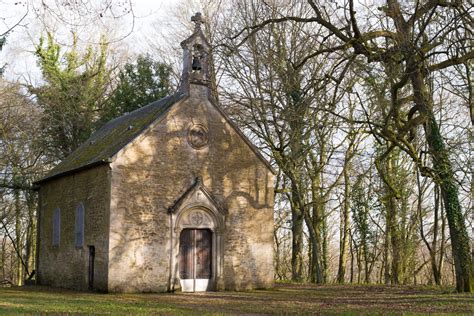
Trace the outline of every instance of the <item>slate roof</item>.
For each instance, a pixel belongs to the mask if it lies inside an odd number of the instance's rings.
[[[150,124],[158,119],[174,104],[183,98],[184,94],[177,94],[161,99],[127,114],[108,122],[79,147],[48,173],[46,176],[35,182],[36,185],[49,180],[76,171],[104,163],[108,163],[115,154],[147,128]]]

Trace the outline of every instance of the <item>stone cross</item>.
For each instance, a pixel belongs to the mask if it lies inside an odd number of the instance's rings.
[[[203,17],[202,19],[202,14],[199,12],[198,12],[193,16],[191,17],[191,21],[195,23],[195,29],[197,30],[201,28],[201,24],[205,23],[204,22]]]

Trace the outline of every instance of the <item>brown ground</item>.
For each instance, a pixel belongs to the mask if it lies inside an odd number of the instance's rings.
[[[86,293],[43,287],[0,288],[0,313],[76,313],[99,314],[265,314],[388,314],[414,314],[437,313],[474,315],[474,294],[455,294],[452,289],[404,286],[362,285],[327,285],[321,286],[306,284],[277,284],[274,289],[245,292],[210,292],[198,294],[185,293],[145,294],[108,294]]]

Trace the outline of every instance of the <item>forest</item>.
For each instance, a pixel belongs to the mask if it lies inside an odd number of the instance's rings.
[[[56,165],[106,122],[175,92],[179,85],[181,58],[180,41],[189,36],[193,26],[188,17],[199,10],[206,19],[203,27],[212,47],[212,87],[214,96],[242,130],[262,152],[277,172],[274,221],[275,280],[286,282],[452,286],[458,292],[471,292],[474,288],[473,205],[474,189],[472,152],[474,143],[473,38],[474,9],[469,1],[451,0],[352,0],[330,1],[308,0],[181,0],[176,2],[166,21],[158,20],[147,33],[145,49],[139,52],[124,48],[137,20],[148,18],[135,14],[133,1],[24,0],[12,2],[0,0],[0,5],[11,10],[0,11],[0,129],[0,285],[21,285],[34,279],[36,244],[36,210],[38,202],[35,181]],[[13,71],[4,59],[6,52],[15,45],[15,34],[33,29],[28,42],[31,65],[20,72]]]

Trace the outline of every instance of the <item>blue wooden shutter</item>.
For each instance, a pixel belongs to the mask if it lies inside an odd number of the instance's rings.
[[[61,209],[57,208],[54,210],[53,219],[53,232],[52,245],[55,246],[59,246],[60,242],[60,229],[61,217],[60,210]]]
[[[84,243],[84,221],[85,211],[83,203],[80,203],[76,209],[75,224],[75,246],[79,248],[79,247],[83,247]]]

